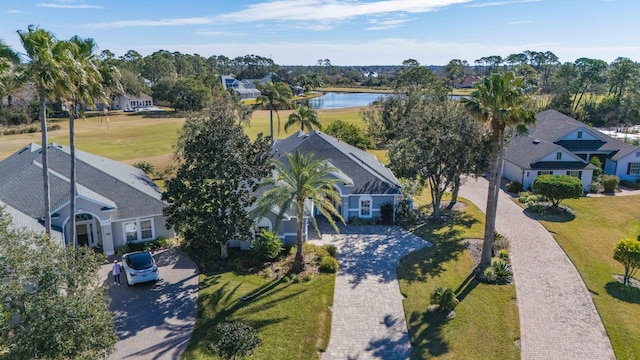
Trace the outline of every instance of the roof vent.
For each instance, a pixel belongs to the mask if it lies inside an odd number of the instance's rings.
[[[540,140],[536,139],[535,139],[531,142],[534,144],[539,144],[540,142]]]

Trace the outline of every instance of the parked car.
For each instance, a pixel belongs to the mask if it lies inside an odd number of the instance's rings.
[[[122,265],[124,274],[128,285],[131,286],[137,283],[152,281],[157,281],[159,277],[158,267],[149,251],[139,251],[137,252],[127,253],[122,256]]]

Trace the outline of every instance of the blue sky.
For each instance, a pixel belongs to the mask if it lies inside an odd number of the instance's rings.
[[[254,54],[272,58],[276,63],[284,65],[313,65],[319,59],[329,58],[334,65],[399,65],[404,59],[413,58],[426,65],[443,65],[455,57],[471,62],[483,56],[496,55],[504,56],[526,50],[552,51],[563,61],[572,61],[580,57],[598,58],[609,62],[622,55],[640,62],[640,0],[181,0],[3,0],[0,15],[0,38],[17,50],[22,50],[16,31],[34,24],[51,31],[58,39],[66,39],[74,35],[95,38],[101,50],[108,49],[119,56],[132,48],[145,56],[159,49],[206,56],[221,55],[231,57]]]

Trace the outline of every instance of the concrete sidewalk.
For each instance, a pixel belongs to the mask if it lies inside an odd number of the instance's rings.
[[[522,360],[537,359],[615,359],[610,341],[589,292],[576,268],[548,231],[538,222],[528,217],[518,205],[514,203],[506,193],[501,192],[498,204],[496,230],[510,240],[510,250],[519,310],[521,338],[521,356]],[[468,178],[460,191],[460,196],[470,200],[483,211],[486,209],[488,182],[485,178],[476,179]]]

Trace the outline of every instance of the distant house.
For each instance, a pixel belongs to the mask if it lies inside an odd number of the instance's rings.
[[[363,77],[368,78],[366,77],[378,78],[379,76],[377,72],[373,71],[368,71],[363,73]]]
[[[173,230],[168,230],[161,210],[167,205],[161,199],[161,192],[142,170],[119,162],[81,151],[76,150],[77,160],[76,240],[77,244],[90,246],[108,255],[113,255],[118,247],[133,242],[141,242],[163,237],[169,238],[175,236]],[[44,212],[41,154],[41,146],[32,143],[0,162],[0,202],[6,206],[16,225],[38,231],[44,231]],[[70,151],[68,147],[53,143],[49,145],[49,168],[53,238],[62,244],[70,245],[74,243],[70,237],[69,221],[70,217]]]
[[[232,90],[239,99],[252,99],[257,98],[261,96],[261,92],[256,88],[255,84],[250,83],[246,81],[242,82],[236,79],[231,76],[220,76],[220,80],[225,90]]]
[[[515,136],[506,150],[503,171],[503,176],[510,180],[522,183],[525,189],[531,188],[536,176],[545,174],[574,176],[582,180],[584,192],[589,190],[595,166],[589,163],[592,157],[598,157],[604,165],[604,174],[617,175],[620,179],[634,181],[640,178],[640,148],[620,141],[610,137],[587,125],[555,110],[547,110],[536,114],[536,123],[528,127],[528,134],[523,136]]]
[[[129,94],[125,94],[117,97],[111,104],[110,109],[113,110],[134,110],[140,108],[144,108],[153,106],[153,98],[149,95],[141,93],[137,96]]]
[[[395,212],[395,205],[400,199],[402,195],[402,187],[392,172],[377,160],[375,156],[316,130],[310,133],[298,132],[284,139],[278,139],[273,145],[274,158],[281,161],[286,161],[286,155],[297,150],[304,154],[314,154],[314,159],[323,159],[338,170],[331,176],[344,180],[345,184],[341,184],[336,187],[340,194],[340,200],[334,205],[346,221],[353,218],[371,219],[381,217],[381,206],[386,203],[392,204]],[[297,218],[294,210],[288,210],[281,224],[277,228],[277,234],[286,244],[295,244]],[[265,229],[272,230],[276,229],[276,216],[280,209],[273,209],[271,213],[266,216],[260,218],[250,209],[249,214],[255,217],[256,229]],[[248,248],[248,242],[235,241],[229,245]],[[315,215],[314,204],[309,201],[305,205],[309,212]],[[304,218],[304,228],[305,241],[308,235],[308,219]]]
[[[455,80],[453,83],[453,87],[458,89],[465,88],[473,88],[475,84],[481,80],[481,77],[474,75],[468,75],[464,77],[465,78]]]

